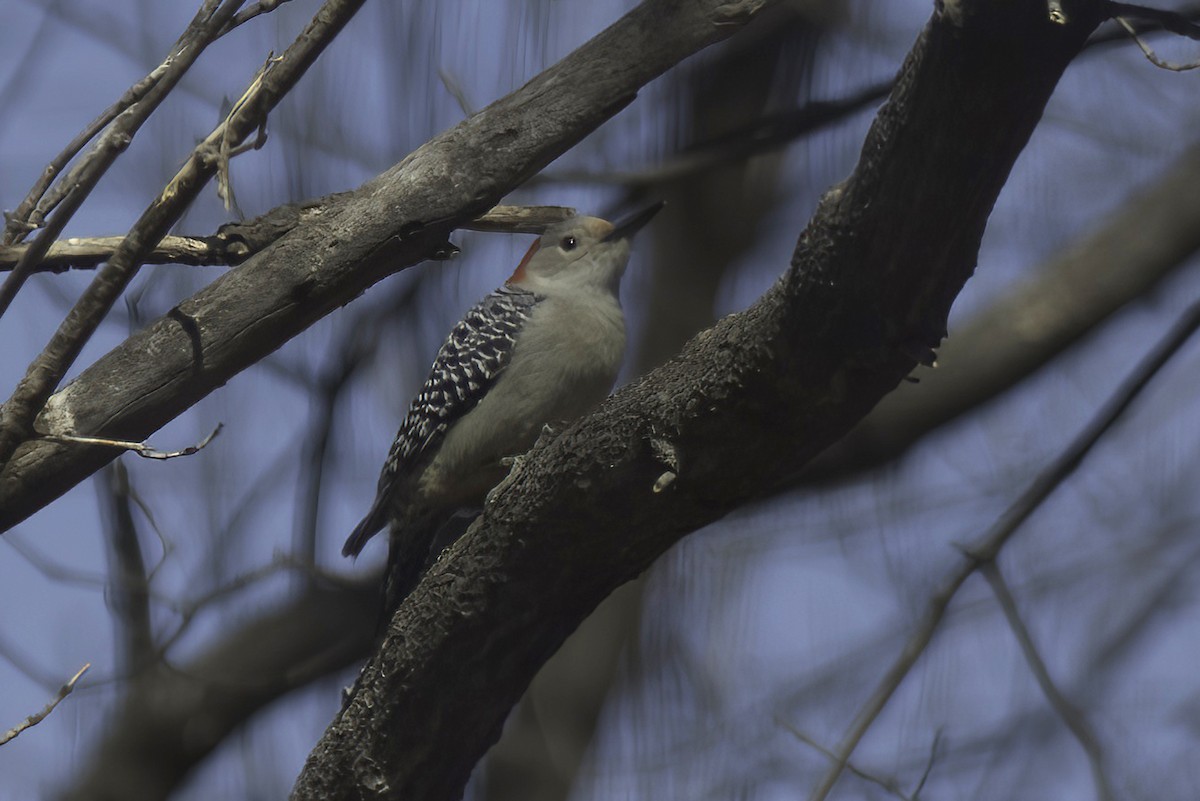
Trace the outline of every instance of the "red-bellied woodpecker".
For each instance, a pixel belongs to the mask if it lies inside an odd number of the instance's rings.
[[[549,227],[530,249],[508,281],[469,310],[443,343],[421,392],[413,399],[384,465],[373,507],[346,540],[342,555],[357,555],[373,535],[390,524],[387,606],[391,609],[411,588],[433,555],[429,552],[439,528],[458,510],[481,506],[485,496],[508,472],[501,460],[525,453],[547,423],[576,419],[598,403],[609,393],[622,361],[626,335],[617,289],[630,257],[630,237],[662,208],[659,202],[616,226],[597,217],[577,216]]]

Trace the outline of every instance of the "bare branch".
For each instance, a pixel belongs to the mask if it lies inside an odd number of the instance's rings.
[[[72,692],[76,684],[86,671],[91,667],[90,663],[85,663],[76,674],[69,679],[59,690],[55,697],[40,711],[29,716],[8,731],[0,735],[0,746],[6,744],[27,729],[41,722]]]
[[[122,462],[117,461],[97,475],[95,483],[108,546],[109,564],[108,598],[113,614],[117,638],[115,651],[119,654],[124,673],[130,673],[153,653],[153,634],[150,612],[149,578],[133,514],[128,474]]]
[[[1200,66],[1200,61],[1181,63],[1172,62],[1161,59],[1143,40],[1130,22],[1125,17],[1117,17],[1116,21],[1125,29],[1150,62],[1163,69],[1180,72],[1194,69]]]
[[[835,783],[851,754],[931,641],[957,591],[974,572],[995,559],[1004,545],[1026,520],[1078,466],[1094,446],[1115,423],[1151,380],[1200,326],[1200,303],[1196,303],[1185,312],[1172,330],[1136,367],[1082,431],[1053,462],[1039,474],[1025,491],[1001,516],[976,544],[964,549],[965,561],[944,578],[939,589],[931,598],[926,611],[904,648],[868,700],[859,711],[838,748],[838,759],[824,776],[810,797],[810,801],[823,801]]]
[[[45,407],[42,427],[80,430],[137,442],[320,318],[347,303],[380,279],[425,259],[443,246],[450,231],[474,219],[632,100],[638,88],[705,44],[734,32],[728,23],[715,28],[701,5],[690,28],[663,37],[653,21],[676,11],[651,0],[629,23],[628,17],[522,88],[427,143],[390,170],[354,192],[334,197],[302,225],[142,330],[88,369]],[[28,441],[0,471],[0,531],[7,528],[113,458],[110,450]],[[530,114],[544,123],[534,126],[517,124]],[[152,364],[133,366],[149,353],[156,354]],[[753,12],[758,1],[735,6]],[[89,383],[111,370],[100,386]],[[631,32],[637,23],[651,27]]]
[[[8,246],[23,239],[28,233],[42,226],[46,217],[74,187],[74,182],[70,180],[60,181],[51,196],[45,197],[53,181],[81,150],[121,114],[142,100],[172,65],[174,54],[178,52],[188,36],[186,32],[176,43],[167,59],[126,91],[120,98],[85,127],[46,167],[25,198],[14,211],[5,214],[5,227],[0,242],[0,246]],[[219,38],[251,19],[270,11],[291,0],[261,0],[252,6],[238,12],[221,29],[214,38]],[[200,25],[213,14],[217,4],[206,1],[189,26],[189,32]]]
[[[334,673],[362,657],[370,646],[377,603],[377,578],[346,586],[315,582],[299,595],[242,622],[229,625],[218,642],[179,666],[161,665],[137,675],[107,723],[104,734],[61,795],[61,799],[138,799],[142,801],[165,801],[191,770],[259,709],[291,691]],[[184,740],[177,735],[185,730],[189,736]]]
[[[263,14],[269,13],[290,0],[259,0],[253,5],[238,12],[222,31],[222,35]]]
[[[1107,4],[1109,16],[1115,18],[1124,17],[1151,21],[1171,33],[1194,40],[1200,41],[1200,26],[1193,22],[1181,13],[1119,2],[1114,2],[1110,0]]]
[[[239,264],[302,222],[305,217],[320,213],[323,208],[321,202],[311,202],[298,206],[281,207],[259,218],[224,226],[214,235],[205,237],[165,236],[143,259],[143,264],[178,264],[194,266],[227,266]],[[461,226],[468,230],[511,233],[542,233],[547,226],[566,219],[575,213],[575,209],[558,206],[520,206],[502,205]],[[52,243],[43,259],[31,269],[33,273],[49,272],[60,273],[72,269],[94,269],[113,256],[125,237],[72,238]],[[0,247],[0,272],[13,269],[30,246],[19,244]],[[270,220],[273,225],[251,241],[245,232]]]
[[[483,215],[465,223],[461,227],[468,230],[527,234],[542,234],[547,227],[570,217],[576,213],[574,208],[559,206],[532,206],[498,205]]]
[[[34,273],[50,272],[58,273],[73,269],[93,269],[110,258],[125,237],[72,238],[52,243],[43,259],[30,270]],[[235,261],[219,244],[213,244],[205,239],[180,236],[166,236],[144,259],[145,264],[162,264],[171,263],[202,266],[227,265]],[[0,271],[12,270],[28,249],[28,245],[0,246]]]
[[[73,158],[98,134],[123,112],[141,100],[150,89],[154,87],[170,65],[169,58],[132,87],[74,138],[47,166],[27,196],[14,211],[6,213],[6,221],[3,244],[8,245],[24,238],[28,233],[41,227],[46,213],[58,205],[62,198],[45,203],[45,210],[35,210],[53,181]]]
[[[193,455],[208,445],[222,431],[223,425],[219,423],[209,434],[196,444],[174,451],[163,451],[156,449],[144,442],[138,442],[64,433],[46,433],[39,435],[45,439],[57,442],[103,446],[132,451],[143,458],[164,460]]]
[[[930,752],[924,768],[917,784],[910,796],[915,800],[919,798],[921,793],[925,786],[936,762],[940,745],[942,738],[942,730],[940,727],[935,733],[934,737],[930,745]]]
[[[810,464],[799,481],[813,483],[835,481],[898,458],[928,433],[1001,394],[1054,359],[1127,304],[1144,295],[1185,264],[1200,248],[1200,144],[1195,144],[1172,163],[1151,184],[1133,194],[1090,233],[1065,248],[1030,277],[952,333],[939,352],[939,369],[918,371],[919,386],[902,386],[888,396],[848,435]]]
[[[878,777],[848,761],[845,766],[849,772],[868,782],[878,786],[890,794],[894,795],[906,801],[913,801],[914,797],[904,793],[896,779]],[[777,723],[799,740],[831,760],[838,758],[835,753],[795,727],[785,721],[777,719]]]
[[[45,171],[29,195],[7,222],[4,243],[10,244],[27,231],[30,225],[39,226],[44,215],[54,208],[58,210],[0,287],[0,317],[4,314],[29,275],[104,174],[116,159],[128,146],[142,125],[162,102],[204,50],[218,37],[220,28],[234,13],[244,0],[227,0],[218,10],[213,0],[207,0],[161,66],[140,82],[74,140]],[[58,184],[60,190],[43,197],[45,189],[70,158],[95,135],[93,126],[107,129],[88,155]],[[0,465],[6,461],[12,450],[5,441],[4,418],[0,417]],[[132,102],[117,113],[110,125],[105,119],[127,100]]]
[[[101,321],[137,271],[143,259],[185,211],[221,165],[222,148],[237,147],[253,131],[261,126],[278,101],[291,89],[362,4],[363,0],[328,0],[282,57],[271,63],[265,74],[256,77],[252,93],[200,144],[160,196],[146,210],[73,308],[44,350],[30,366],[26,374],[0,412],[0,464],[6,465],[16,447],[32,433],[33,421]],[[210,41],[240,3],[230,1],[207,22],[205,42]],[[170,71],[150,93],[145,103],[160,90],[167,91],[174,85]],[[42,254],[30,249],[23,259],[39,260]],[[60,231],[48,228],[39,239],[56,237]],[[8,277],[10,282],[16,280],[20,266]]]
[[[1063,695],[1054,682],[1017,608],[1015,600],[995,560],[991,560],[983,564],[980,569],[992,588],[997,600],[1034,676],[1047,700],[1080,744],[1089,760],[1098,797],[1102,801],[1114,801],[1115,795],[1106,774],[1104,756],[1102,746],[1081,712]]]
[[[888,95],[894,82],[886,80],[859,89],[834,100],[814,100],[799,108],[765,116],[718,137],[699,142],[659,164],[638,170],[596,172],[577,170],[557,171],[536,176],[535,182],[616,184],[631,187],[641,187],[660,182],[671,181],[782,148],[791,142],[862,111]],[[1168,69],[1191,69],[1196,65],[1172,66],[1159,62],[1142,40],[1139,34],[1161,32],[1161,26],[1145,22],[1136,26],[1119,17],[1117,22],[1123,26],[1153,62]],[[1124,39],[1117,33],[1096,36],[1090,39],[1084,52],[1095,52]],[[1193,7],[1176,14],[1184,25],[1200,14],[1200,8]]]
[[[747,126],[691,147],[661,164],[639,170],[594,172],[565,170],[541,175],[536,180],[541,182],[612,184],[639,187],[681,178],[778,149],[797,139],[856,113],[885,98],[892,89],[893,82],[888,80],[864,88],[838,100],[813,101],[800,108],[764,117]]]

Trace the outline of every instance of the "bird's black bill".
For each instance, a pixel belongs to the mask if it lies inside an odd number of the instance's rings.
[[[605,236],[603,241],[615,241],[630,238],[653,218],[665,205],[665,201],[659,201],[635,213],[618,223],[609,234]]]

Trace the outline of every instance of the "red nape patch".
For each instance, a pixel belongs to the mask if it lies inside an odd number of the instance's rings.
[[[509,284],[515,284],[523,281],[526,277],[525,269],[528,263],[538,250],[540,245],[540,239],[534,241],[514,272],[506,282]]]

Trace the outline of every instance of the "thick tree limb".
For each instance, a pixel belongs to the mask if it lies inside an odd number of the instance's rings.
[[[382,176],[331,203],[326,212],[298,228],[130,338],[50,399],[39,421],[40,429],[139,441],[320,318],[347,302],[385,276],[439,252],[452,228],[473,219],[632,100],[640,86],[702,47],[733,32],[762,5],[755,0],[723,4],[650,0],[530,83],[426,144]],[[0,474],[0,532],[12,526],[112,459],[112,450],[35,441],[23,443]]]
[[[498,735],[503,720],[537,668],[605,594],[640,572],[682,536],[775,487],[782,477],[841,436],[902,378],[941,336],[950,304],[972,271],[988,214],[1060,75],[1104,13],[1100,3],[1067,2],[1065,24],[1051,22],[1042,0],[964,0],[945,4],[921,36],[867,138],[860,163],[849,180],[827,194],[800,240],[786,275],[757,304],[694,338],[678,358],[610,398],[596,413],[536,445],[495,492],[484,514],[440,560],[396,613],[380,652],[367,664],[355,695],[313,751],[293,793],[296,798],[457,798],[474,763]]]

